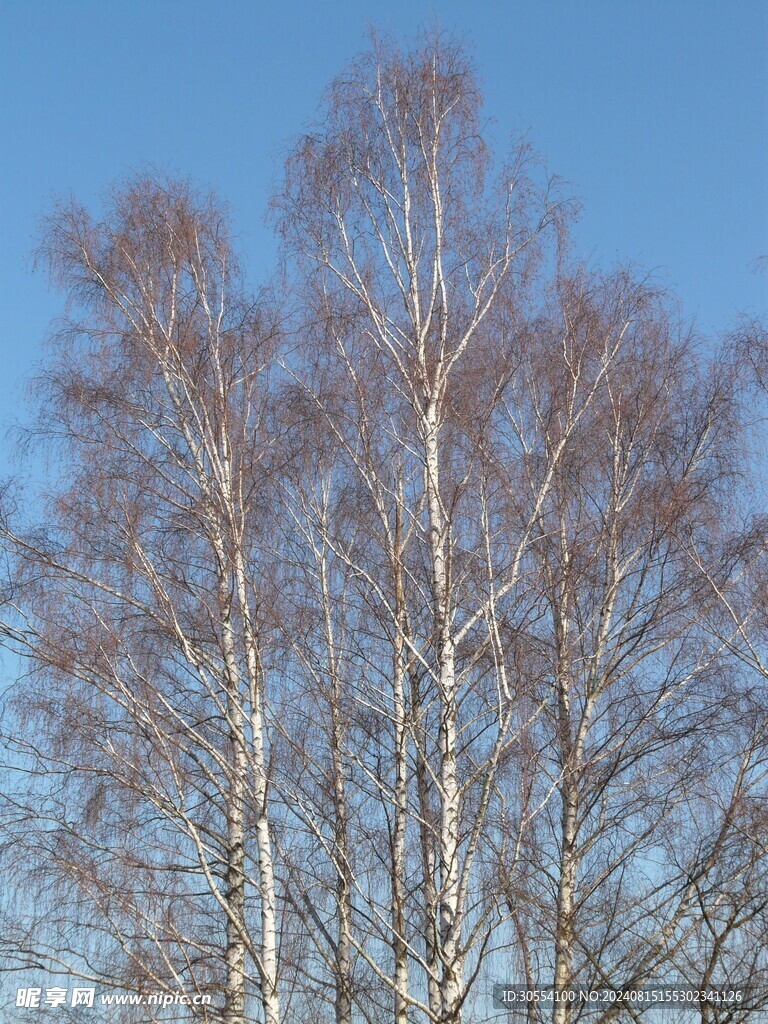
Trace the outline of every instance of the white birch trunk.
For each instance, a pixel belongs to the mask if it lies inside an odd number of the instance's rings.
[[[227,909],[225,962],[226,966],[224,1024],[243,1024],[245,1004],[245,960],[246,954],[245,931],[244,806],[247,766],[242,707],[240,700],[238,672],[234,647],[231,601],[227,581],[222,567],[219,582],[220,609],[222,618],[222,641],[226,681],[226,701],[232,762],[228,792],[226,798],[227,840],[227,862],[225,874],[225,897]]]
[[[407,1008],[408,970],[404,907],[405,854],[407,811],[407,774],[405,681],[407,652],[405,647],[406,611],[402,575],[401,511],[397,506],[393,564],[395,579],[395,590],[397,625],[394,641],[393,662],[394,745],[395,767],[395,799],[392,853],[392,941],[394,965],[394,1024],[407,1024]]]
[[[440,820],[439,825],[439,860],[440,878],[438,931],[440,944],[440,1024],[457,1024],[460,1020],[460,1000],[462,989],[461,940],[461,919],[459,911],[459,795],[456,753],[456,721],[457,717],[453,639],[451,621],[448,545],[448,523],[441,500],[439,474],[439,423],[435,400],[429,400],[423,421],[432,583],[434,626],[437,639],[437,678],[440,704],[439,755]]]
[[[256,812],[255,824],[261,917],[260,951],[262,964],[260,978],[261,998],[265,1024],[279,1024],[280,1018],[278,987],[276,903],[273,855],[268,809],[266,742],[261,690],[262,678],[247,592],[243,552],[238,548],[236,559],[236,580],[246,640],[246,659],[250,687],[251,765]]]

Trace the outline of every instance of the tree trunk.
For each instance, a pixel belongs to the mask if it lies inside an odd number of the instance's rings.
[[[409,656],[405,643],[407,619],[402,577],[401,511],[397,506],[393,567],[395,576],[396,622],[393,656],[394,750],[395,762],[395,798],[391,878],[392,898],[392,942],[394,965],[394,1024],[407,1024],[407,1007],[408,969],[404,911],[405,899],[404,885],[407,808],[406,719],[405,688],[406,660]]]
[[[439,933],[441,966],[440,989],[440,1024],[460,1024],[460,1001],[462,986],[461,953],[461,922],[459,903],[459,795],[456,754],[456,705],[454,647],[451,625],[450,590],[448,555],[448,522],[441,499],[439,477],[439,426],[436,402],[430,399],[423,421],[432,582],[433,611],[437,650],[437,679],[440,705],[439,748],[439,783],[440,795],[439,854],[440,883],[439,902]]]

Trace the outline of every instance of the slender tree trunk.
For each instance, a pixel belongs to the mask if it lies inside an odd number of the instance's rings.
[[[243,1024],[245,1005],[245,883],[244,860],[244,804],[247,764],[238,671],[235,657],[230,588],[221,562],[219,592],[223,630],[223,651],[226,679],[227,707],[232,763],[226,812],[227,824],[227,863],[225,873],[225,896],[228,912],[226,926],[226,966],[224,1024]]]
[[[462,983],[461,950],[461,920],[459,902],[459,794],[456,753],[456,723],[457,717],[453,637],[451,626],[450,589],[448,550],[448,521],[441,502],[439,475],[439,424],[436,403],[432,398],[427,405],[423,424],[425,449],[427,504],[428,509],[435,633],[437,640],[437,677],[440,707],[439,746],[439,773],[440,803],[439,848],[440,885],[439,900],[439,931],[441,970],[440,985],[440,1024],[459,1024]]]
[[[261,916],[261,954],[262,968],[260,976],[261,998],[265,1024],[279,1024],[280,1016],[277,970],[277,937],[276,904],[273,855],[268,809],[267,765],[265,729],[261,694],[262,676],[256,639],[248,598],[243,553],[238,545],[235,561],[237,589],[246,642],[246,660],[250,686],[251,764],[256,811],[255,823]]]
[[[392,940],[394,964],[394,1024],[407,1024],[407,1003],[408,973],[407,950],[405,939],[404,893],[407,808],[406,720],[405,683],[407,651],[405,645],[407,619],[402,574],[402,527],[400,504],[397,508],[393,565],[395,577],[395,591],[397,624],[394,639],[393,662],[394,746],[395,766],[395,798],[392,859]]]
[[[233,729],[231,735],[233,758],[233,768],[227,813],[228,859],[225,880],[225,896],[231,916],[227,919],[225,1024],[242,1024],[244,1012],[245,992],[245,943],[243,937],[245,897],[243,805],[244,787],[245,759],[242,752],[242,735],[240,730]],[[238,714],[232,707],[230,714]]]
[[[440,990],[438,980],[438,961],[436,941],[436,930],[437,894],[435,886],[435,847],[429,796],[429,779],[427,765],[426,733],[424,727],[419,675],[414,666],[410,672],[411,703],[416,743],[416,781],[419,812],[419,830],[422,873],[423,926],[424,956],[427,972],[428,1005],[436,1020],[440,1011]]]
[[[572,979],[573,963],[573,909],[577,862],[576,838],[578,809],[578,789],[574,775],[568,770],[561,787],[562,808],[561,823],[561,867],[557,900],[557,915],[555,941],[555,963],[554,986],[557,992],[567,988]],[[568,1018],[568,1004],[562,1001],[554,1003],[553,1024],[565,1024]]]
[[[262,959],[261,996],[265,1024],[280,1024],[280,1014],[277,977],[277,939],[275,885],[270,825],[268,816],[266,766],[263,714],[258,692],[252,704],[251,719],[252,745],[252,765],[256,806],[256,821],[255,826],[257,849],[261,914],[261,955]]]
[[[338,928],[336,948],[336,977],[335,1016],[336,1024],[351,1024],[352,1010],[352,984],[351,969],[352,965],[351,908],[351,875],[348,854],[347,805],[345,783],[341,756],[342,732],[338,707],[336,701],[332,714],[333,736],[332,762],[335,811],[335,849],[337,860],[336,898],[338,918]]]
[[[336,901],[337,923],[335,982],[335,1024],[352,1024],[352,905],[351,901],[352,875],[349,854],[348,817],[344,756],[344,721],[342,715],[343,695],[331,611],[331,595],[328,584],[327,565],[327,551],[323,547],[319,562],[319,572],[324,620],[327,666],[330,684],[331,761],[333,796],[334,829],[334,851],[336,863]],[[323,520],[323,532],[327,526]]]
[[[556,903],[554,985],[557,993],[567,988],[572,978],[573,962],[573,908],[577,861],[576,838],[578,823],[578,779],[577,770],[580,763],[578,738],[574,738],[571,719],[571,677],[568,645],[570,627],[568,585],[568,550],[563,526],[561,527],[560,544],[563,578],[555,588],[558,600],[554,612],[556,652],[556,669],[557,731],[562,777],[559,788],[561,801],[560,854],[560,873]],[[556,1001],[553,1007],[553,1024],[565,1024],[568,1018],[569,1007],[564,1001]]]

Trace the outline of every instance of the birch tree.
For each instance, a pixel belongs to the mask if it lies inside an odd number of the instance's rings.
[[[336,373],[351,400],[329,423],[379,516],[394,590],[342,543],[336,549],[365,581],[389,625],[398,664],[404,651],[411,676],[409,736],[416,762],[418,808],[412,811],[422,837],[422,948],[416,959],[425,982],[418,996],[390,979],[401,1007],[407,1002],[436,1022],[457,1022],[471,982],[463,976],[468,955],[484,948],[494,912],[475,903],[473,864],[500,771],[516,735],[518,705],[512,694],[498,631],[500,607],[520,583],[522,561],[558,452],[548,452],[549,466],[530,498],[527,522],[510,550],[500,541],[488,505],[490,483],[481,438],[496,414],[504,415],[504,401],[519,355],[511,338],[543,232],[555,221],[555,207],[545,193],[538,196],[525,168],[526,152],[518,150],[496,189],[483,185],[487,159],[478,132],[478,92],[462,52],[439,40],[407,55],[380,45],[330,88],[323,124],[300,141],[288,163],[285,189],[276,200],[285,237],[298,253],[308,253],[305,303],[322,325],[317,345],[326,353],[323,374]],[[397,539],[405,524],[416,536],[414,562],[402,566]],[[298,384],[324,409],[326,403],[308,375],[292,370]],[[467,403],[469,382],[478,383],[482,404],[471,412]],[[402,572],[407,573],[415,604],[409,609],[402,593]],[[395,682],[395,704],[402,701],[403,684]],[[456,649],[462,642],[461,665],[457,676]]]
[[[247,981],[255,976],[266,1022],[279,1021],[275,890],[267,789],[267,732],[264,719],[265,649],[260,606],[266,600],[259,551],[264,532],[263,479],[269,452],[263,403],[274,335],[269,313],[244,294],[224,217],[213,199],[197,195],[186,185],[141,176],[113,192],[100,223],[74,204],[61,207],[47,223],[42,252],[70,299],[72,314],[56,335],[52,360],[37,384],[41,412],[37,430],[59,447],[62,475],[46,500],[43,531],[20,533],[6,523],[3,538],[14,559],[15,647],[31,660],[38,686],[29,708],[49,744],[41,764],[35,745],[22,743],[44,785],[70,775],[82,786],[54,785],[45,799],[61,803],[49,833],[55,844],[27,851],[43,872],[66,873],[80,900],[91,901],[106,943],[120,950],[117,977],[147,980],[153,971],[194,986],[221,973],[222,1021],[238,1024],[245,1019]],[[114,875],[125,876],[123,896],[114,906]],[[74,962],[68,969],[101,972]],[[116,827],[125,835],[113,846]]]

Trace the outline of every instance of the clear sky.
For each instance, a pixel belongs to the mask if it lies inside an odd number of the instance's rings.
[[[583,204],[576,248],[597,264],[632,259],[677,292],[687,313],[713,335],[726,330],[740,311],[765,314],[768,272],[757,272],[755,260],[768,252],[768,0],[509,0],[503,2],[371,0],[251,2],[180,0],[2,0],[0,135],[4,148],[0,169],[0,426],[19,418],[23,380],[37,360],[48,323],[63,305],[29,261],[38,220],[59,192],[94,205],[110,182],[145,164],[191,176],[228,199],[254,285],[269,270],[275,247],[263,218],[269,187],[288,139],[313,117],[322,88],[365,43],[370,22],[405,40],[421,25],[437,23],[460,36],[474,51],[497,141],[503,145],[511,132],[525,131],[553,171],[567,180]],[[0,476],[9,465],[0,451]]]

